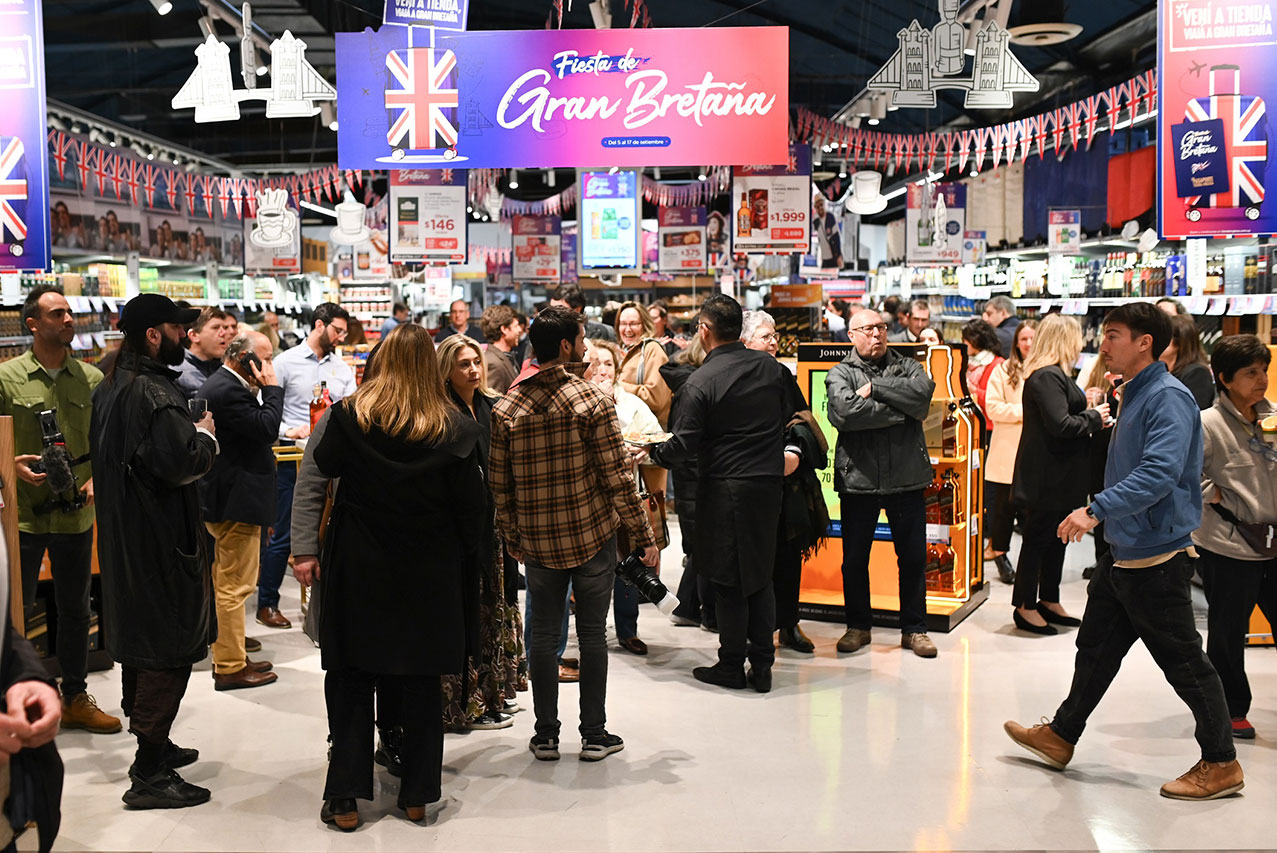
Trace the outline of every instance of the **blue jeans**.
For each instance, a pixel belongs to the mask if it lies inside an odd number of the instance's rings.
[[[636,588],[617,577],[614,584],[613,607],[613,613],[618,639],[623,640],[638,637],[638,624],[640,596]]]
[[[297,475],[297,463],[285,462],[277,465],[277,518],[273,526],[273,534],[264,542],[261,553],[257,598],[258,609],[267,607],[278,608],[280,599],[279,590],[287,570],[288,560],[291,549],[291,515],[293,496]]]

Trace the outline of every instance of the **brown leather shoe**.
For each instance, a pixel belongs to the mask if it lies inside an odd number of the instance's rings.
[[[122,730],[122,724],[120,720],[103,712],[98,706],[95,699],[86,693],[81,693],[71,697],[63,697],[61,725],[62,729],[80,729],[99,734],[114,734]]]
[[[871,631],[863,629],[849,628],[839,640],[836,646],[838,652],[843,653],[851,653],[870,643],[871,639]]]
[[[251,637],[245,637],[245,649],[247,653],[255,653],[261,651],[262,645],[260,641]]]
[[[262,607],[257,611],[256,621],[261,624],[267,627],[281,629],[288,629],[292,627],[291,623],[277,608],[271,607]]]
[[[1064,770],[1073,756],[1074,746],[1058,735],[1044,718],[1042,723],[1027,728],[1013,721],[1004,722],[1004,730],[1013,741],[1038,757],[1051,767],[1058,770]]]
[[[901,647],[911,650],[915,655],[925,658],[936,658],[938,653],[937,648],[926,633],[909,633],[902,635]]]
[[[279,676],[272,672],[263,672],[255,671],[250,667],[246,667],[234,673],[226,674],[212,674],[216,691],[253,688],[267,685],[276,682]]]
[[[560,683],[574,683],[579,682],[580,677],[579,670],[570,668],[561,664],[558,668],[558,679]]]
[[[640,656],[648,655],[648,647],[642,640],[636,637],[632,637],[619,640],[619,644],[621,648],[631,653]]]
[[[1208,762],[1202,759],[1188,771],[1177,779],[1162,786],[1160,792],[1163,797],[1182,800],[1209,800],[1229,796],[1238,792],[1244,787],[1243,771],[1236,759],[1228,762]]]
[[[273,668],[273,664],[269,661],[262,660],[260,661],[254,661],[250,659],[246,659],[246,668],[256,672],[270,672]]]

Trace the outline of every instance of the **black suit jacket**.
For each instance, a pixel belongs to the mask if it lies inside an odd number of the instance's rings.
[[[283,390],[277,386],[262,388],[262,403],[228,370],[220,369],[202,386],[201,395],[208,400],[209,409],[214,419],[220,450],[212,469],[200,482],[200,496],[205,522],[231,521],[266,526],[276,519],[275,458],[271,448],[277,437],[282,417]]]

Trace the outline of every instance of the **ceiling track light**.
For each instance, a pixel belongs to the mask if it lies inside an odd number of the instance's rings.
[[[339,126],[334,102],[326,101],[320,102],[320,109],[321,123],[331,131],[337,131]]]
[[[508,184],[508,189],[518,189],[519,185],[518,178],[518,169],[511,169]]]
[[[556,188],[557,178],[556,170],[550,169],[545,172],[545,183],[548,188]]]
[[[708,179],[705,169],[702,168],[698,174],[697,179],[702,182]]]
[[[172,11],[173,3],[168,0],[150,0],[151,4],[159,15],[163,16],[167,15]]]

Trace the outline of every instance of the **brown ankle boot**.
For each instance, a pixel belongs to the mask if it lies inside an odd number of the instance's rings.
[[[1004,729],[1010,738],[1019,745],[1037,756],[1054,769],[1064,770],[1073,756],[1074,746],[1055,733],[1045,718],[1042,723],[1027,728],[1013,721],[1004,722]]]
[[[1202,759],[1188,771],[1177,779],[1162,786],[1160,790],[1162,796],[1169,798],[1183,800],[1209,800],[1228,796],[1238,792],[1244,787],[1243,772],[1237,759],[1227,762],[1209,762]]]
[[[81,693],[71,697],[63,697],[61,727],[65,729],[80,729],[99,734],[113,734],[122,730],[122,724],[120,720],[103,712],[98,706],[95,699],[86,693]]]

